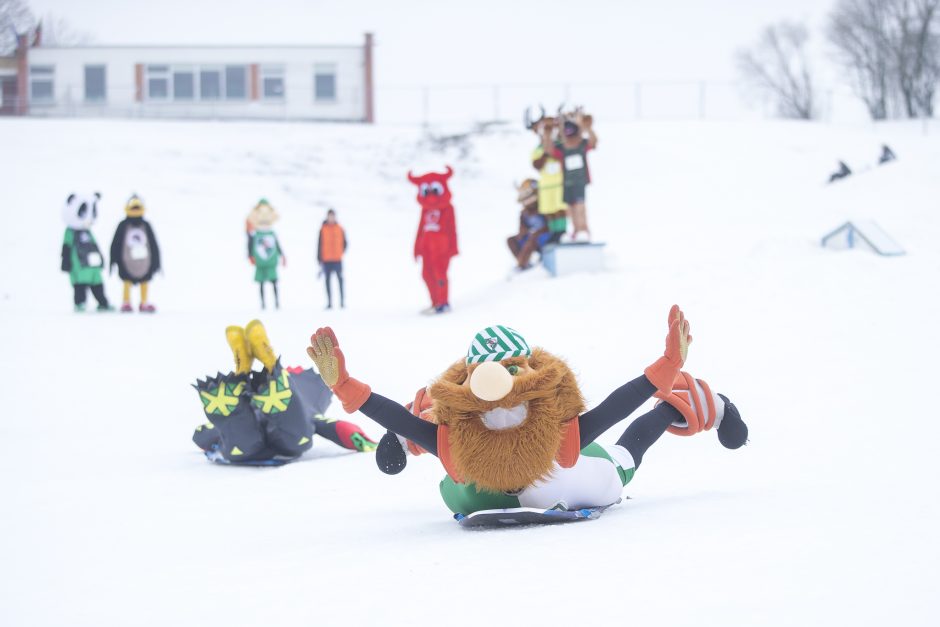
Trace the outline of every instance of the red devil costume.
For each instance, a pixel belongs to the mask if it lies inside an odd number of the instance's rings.
[[[417,199],[422,211],[414,247],[414,258],[422,257],[423,263],[423,278],[428,288],[432,305],[425,313],[443,313],[450,310],[447,272],[451,257],[458,254],[454,209],[451,203],[451,194],[447,182],[453,173],[452,167],[448,166],[445,174],[429,173],[416,177],[410,171],[407,178],[418,187]]]

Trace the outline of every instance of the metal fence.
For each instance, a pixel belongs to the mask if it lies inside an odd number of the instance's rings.
[[[739,83],[697,80],[693,81],[640,81],[620,83],[591,83],[439,85],[379,85],[376,90],[377,120],[383,123],[423,125],[521,119],[525,107],[543,105],[550,113],[562,105],[584,105],[592,114],[607,121],[626,121],[644,119],[737,119],[768,114],[764,107],[751,108],[745,100]]]
[[[525,108],[543,106],[550,114],[561,105],[582,105],[599,119],[612,122],[644,120],[734,120],[775,117],[776,112],[771,105],[748,98],[741,83],[690,79],[686,81],[638,81],[618,83],[531,83],[456,85],[378,85],[375,94],[376,121],[383,124],[424,126],[502,121],[521,122]],[[69,85],[55,92],[60,96],[54,101],[30,103],[31,114],[65,117],[148,117],[216,119],[328,119],[358,121],[358,116],[336,115],[337,111],[314,102],[312,93],[287,85],[283,100],[229,101],[133,102],[134,87],[130,85],[111,85],[112,102],[87,102],[81,85]],[[850,110],[864,118],[865,114],[858,99],[846,85],[818,92],[818,119],[829,122]],[[339,89],[333,105],[342,108],[361,101],[362,95],[358,89]],[[4,114],[12,112],[13,102],[3,101]]]

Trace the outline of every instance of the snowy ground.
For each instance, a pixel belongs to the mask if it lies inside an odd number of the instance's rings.
[[[644,625],[936,625],[940,511],[934,459],[940,427],[931,414],[940,262],[938,126],[833,127],[794,123],[712,124],[650,123],[599,127],[600,149],[594,155],[588,214],[595,232],[610,244],[609,272],[551,280],[538,271],[508,283],[504,239],[517,224],[512,182],[526,177],[533,137],[514,130],[476,137],[467,155],[434,152],[417,129],[351,126],[113,121],[0,120],[4,228],[0,232],[0,345],[7,351],[0,375],[7,382],[0,462],[0,625],[30,625],[491,624],[565,620]],[[231,364],[222,329],[260,315],[251,269],[244,258],[243,217],[262,195],[284,216],[277,228],[290,263],[282,275],[283,309],[261,316],[287,363],[305,363],[304,342],[315,327],[330,323],[341,337],[354,374],[388,396],[405,399],[465,351],[472,332],[492,323],[506,323],[571,362],[592,405],[660,355],[669,304],[684,306],[696,336],[687,368],[735,400],[752,429],[749,447],[733,452],[721,448],[712,432],[692,439],[664,436],[624,493],[632,498],[597,521],[560,527],[471,532],[457,528],[436,492],[442,469],[431,457],[414,460],[400,477],[381,475],[368,455],[347,454],[322,440],[303,462],[275,470],[226,468],[208,464],[188,439],[202,415],[190,381]],[[62,203],[73,190],[101,190],[103,214],[94,232],[105,248],[130,193],[141,194],[164,251],[165,271],[151,286],[159,315],[74,315],[67,275],[58,272]],[[462,253],[452,266],[453,314],[432,319],[416,316],[426,297],[410,252],[418,212],[405,171],[455,166],[454,191]],[[313,261],[317,225],[332,205],[349,235],[347,311],[326,312]],[[906,257],[886,259],[861,251],[837,253],[819,249],[818,238],[848,218],[874,218],[909,250]],[[821,184],[840,157],[857,167],[874,161],[882,141],[892,144],[900,161],[830,187]],[[382,432],[366,417],[355,417],[373,436]],[[120,283],[112,276],[106,289],[118,301]]]

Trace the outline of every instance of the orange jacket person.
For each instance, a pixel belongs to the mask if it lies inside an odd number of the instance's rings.
[[[327,309],[332,309],[331,275],[335,273],[338,279],[341,309],[345,307],[344,296],[344,286],[342,270],[342,258],[347,246],[347,242],[344,230],[336,220],[335,210],[329,209],[319,233],[318,250],[318,261],[321,268],[321,272],[325,277],[327,300]]]

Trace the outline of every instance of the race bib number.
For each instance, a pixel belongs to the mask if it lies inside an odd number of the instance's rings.
[[[582,169],[584,168],[584,157],[579,153],[568,155],[565,158],[565,169],[568,171],[572,171]]]
[[[130,248],[130,258],[135,261],[144,260],[148,259],[149,255],[149,251],[146,245],[137,245]]]
[[[97,268],[95,267],[100,267],[104,264],[101,255],[97,252],[90,252],[87,256],[88,267]]]
[[[552,160],[545,165],[544,170],[545,174],[550,175],[558,175],[561,171],[561,163],[555,160]]]

